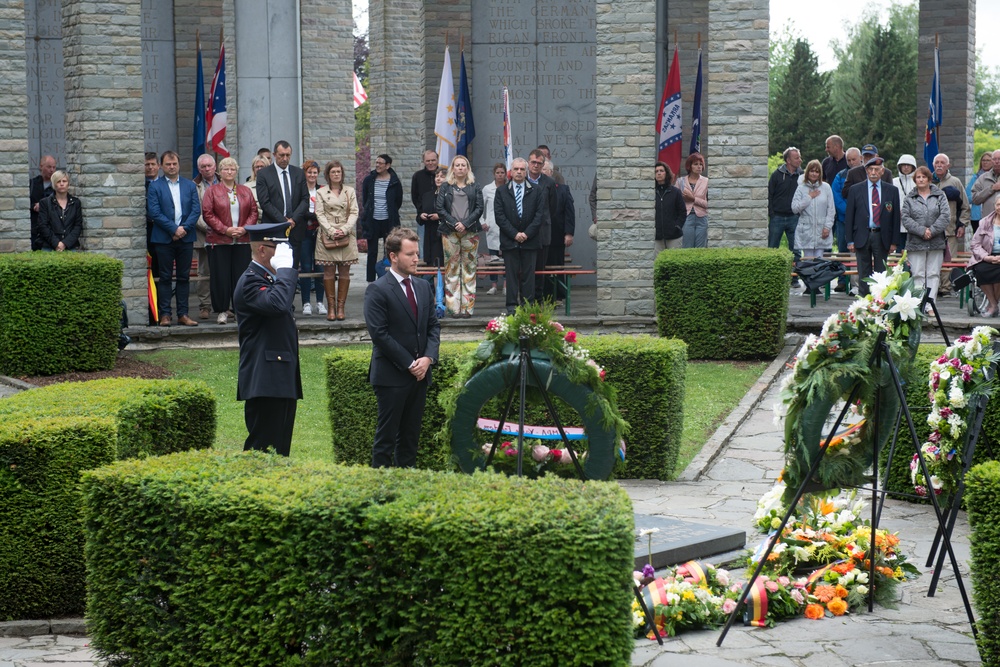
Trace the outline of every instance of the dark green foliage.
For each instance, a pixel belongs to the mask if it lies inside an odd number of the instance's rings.
[[[0,255],[0,372],[10,375],[50,375],[64,372],[105,370],[113,368],[118,349],[121,315],[121,287],[123,268],[122,262],[102,255],[78,252],[35,252],[19,254]]]
[[[471,476],[412,470],[376,470],[319,463],[295,464],[274,455],[198,452],[117,464],[88,473],[84,480],[88,618],[93,644],[102,656],[136,665],[291,665],[629,665],[632,646],[630,620],[633,521],[630,500],[616,484],[553,479],[525,480],[482,474]]]
[[[804,163],[811,159],[821,159],[825,154],[825,140],[831,133],[831,109],[828,101],[830,92],[829,74],[818,72],[818,62],[807,41],[798,38],[795,42],[783,76],[777,84],[773,104],[770,108],[769,137],[769,154],[780,153],[790,146],[799,147]]]
[[[80,501],[78,484],[80,473],[126,457],[157,455],[189,449],[209,448],[214,439],[215,419],[214,397],[201,383],[118,379],[79,383],[66,383],[28,391],[0,401],[0,568],[0,620],[39,618],[81,613],[84,606],[83,536],[79,519]]]
[[[678,457],[683,427],[683,405],[687,347],[680,341],[642,337],[592,336],[579,339],[595,361],[607,370],[606,380],[618,391],[618,405],[623,417],[634,425],[627,438],[627,455],[624,469],[616,469],[615,476],[621,478],[671,479]],[[367,380],[371,346],[335,348],[325,357],[334,451],[338,463],[370,465],[377,411],[374,393]],[[440,349],[440,358],[434,369],[434,384],[429,388],[418,454],[418,468],[439,470],[453,470],[449,441],[438,436],[444,423],[445,410],[438,402],[441,391],[449,386],[462,358],[476,349],[477,344],[444,342]],[[553,424],[539,397],[529,407],[525,421],[530,424]],[[555,405],[565,425],[579,425],[575,412],[559,399],[555,399]],[[487,403],[481,416],[498,419],[502,411],[502,399],[498,398]],[[516,421],[516,411],[507,419]]]
[[[966,505],[972,533],[971,538],[973,601],[977,611],[978,648],[983,665],[1000,665],[1000,616],[997,612],[1000,607],[1000,579],[996,576],[1000,569],[1000,518],[997,499],[1000,494],[1000,462],[992,461],[975,466],[966,477]]]
[[[659,336],[666,338],[678,338],[687,342],[689,359],[746,359],[773,358],[783,348],[793,256],[785,249],[735,248],[711,248],[659,253],[654,266],[654,286]]]

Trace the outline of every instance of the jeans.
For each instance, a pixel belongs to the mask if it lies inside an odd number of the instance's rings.
[[[795,249],[795,235],[798,219],[798,215],[773,215],[770,220],[768,228],[768,248],[779,248],[782,234],[786,236],[788,249],[793,252],[794,261],[800,260],[800,255]]]
[[[315,250],[317,241],[318,229],[314,230],[307,230],[300,244],[299,266],[301,273],[315,273]],[[323,303],[325,294],[321,278],[300,278],[299,282],[302,304],[310,304],[310,294],[314,286],[317,304]]]
[[[188,304],[190,289],[190,272],[194,250],[193,243],[193,233],[191,233],[192,241],[175,240],[170,243],[155,243],[159,266],[159,281],[157,285],[157,300],[160,317],[172,315],[171,306],[171,299],[176,295],[176,316],[180,317],[188,314]],[[176,289],[173,285],[174,269],[176,262]]]
[[[692,211],[686,217],[683,228],[683,248],[703,248],[707,247],[707,237],[708,221],[707,216],[698,216]]]

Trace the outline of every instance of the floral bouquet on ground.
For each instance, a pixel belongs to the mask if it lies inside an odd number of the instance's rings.
[[[535,478],[551,473],[564,477],[576,477],[571,451],[564,447],[550,447],[540,440],[525,438],[523,442],[522,469],[526,477]],[[493,455],[492,464],[493,470],[510,474],[516,472],[517,458],[517,441],[504,441],[498,445]],[[582,466],[587,456],[587,451],[574,449],[578,461]],[[493,442],[482,444],[484,459],[489,456]],[[550,441],[550,445],[558,442],[562,446],[562,441]]]
[[[642,572],[632,572],[636,586],[640,586],[647,607],[653,615],[657,631],[661,637],[675,636],[679,631],[721,626],[735,605],[740,589],[731,587],[729,573],[725,570],[706,563],[692,561],[683,565],[670,568],[660,577],[652,578],[652,567],[647,565]],[[637,599],[632,601],[633,626],[636,637],[646,636],[655,640],[653,633],[648,631],[646,619]]]
[[[986,370],[999,358],[992,348],[992,339],[998,332],[989,326],[974,328],[972,335],[962,336],[937,359],[930,364],[928,386],[932,409],[927,420],[933,431],[921,448],[921,455],[926,463],[930,479],[926,480],[920,465],[920,457],[915,453],[910,463],[911,480],[918,495],[926,497],[930,490],[946,499],[955,491],[962,468],[962,454],[968,437],[970,416],[978,397],[991,395],[994,385],[994,378],[987,379]]]

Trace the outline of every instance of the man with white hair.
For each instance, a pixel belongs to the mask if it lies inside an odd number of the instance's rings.
[[[950,212],[950,220],[946,230],[947,250],[946,259],[957,260],[957,254],[962,248],[962,240],[970,219],[970,205],[966,195],[963,183],[956,177],[950,173],[950,159],[945,153],[939,153],[933,160],[934,177],[938,186],[945,194],[948,200]],[[948,296],[951,292],[950,268],[942,268],[941,277],[941,282],[938,296]]]

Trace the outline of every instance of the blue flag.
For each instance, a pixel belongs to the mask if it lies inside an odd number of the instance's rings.
[[[701,153],[701,118],[702,96],[703,81],[702,64],[702,52],[699,51],[698,65],[693,105],[690,148],[688,153]]]
[[[460,84],[458,100],[456,111],[456,127],[457,131],[456,148],[456,155],[467,156],[468,147],[475,137],[475,130],[473,118],[470,91],[468,83],[463,51],[461,55],[460,74]]]
[[[192,168],[194,178],[198,176],[198,169],[197,162],[199,157],[206,152],[205,142],[206,136],[205,114],[206,108],[204,93],[204,82],[201,51],[199,40],[197,50],[197,64],[196,93],[194,111]]]
[[[925,135],[924,152],[924,159],[927,166],[933,171],[933,161],[938,152],[938,129],[941,125],[942,115],[942,102],[940,76],[940,64],[939,49],[935,46],[934,57],[934,73],[929,102],[929,112]]]

